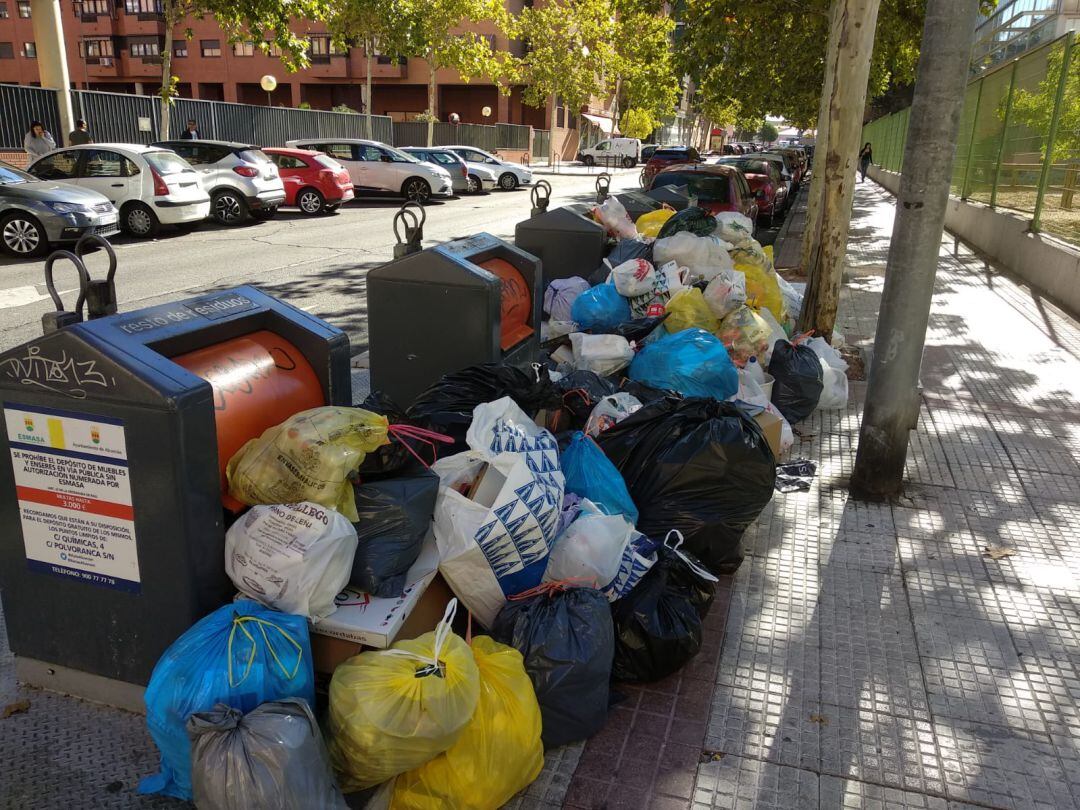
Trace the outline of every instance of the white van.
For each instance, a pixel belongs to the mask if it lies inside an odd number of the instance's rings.
[[[576,159],[589,167],[597,163],[605,165],[620,165],[626,168],[633,168],[640,160],[641,140],[634,138],[617,137],[603,140],[591,147],[580,149]]]

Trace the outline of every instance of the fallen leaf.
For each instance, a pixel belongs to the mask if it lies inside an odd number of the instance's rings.
[[[1000,546],[987,546],[984,550],[984,555],[994,560],[998,560],[1015,555],[1015,550],[1011,548]]]
[[[6,719],[15,714],[27,712],[30,707],[30,700],[23,699],[6,705],[0,712],[0,719]]]
[[[819,714],[811,714],[809,719],[813,723],[815,723],[823,726],[828,725],[829,721],[827,717],[823,715]]]
[[[705,750],[702,753],[700,757],[700,762],[704,763],[714,761],[719,761],[724,758],[725,754],[721,752]]]

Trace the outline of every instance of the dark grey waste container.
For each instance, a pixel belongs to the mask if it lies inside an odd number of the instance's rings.
[[[368,272],[367,279],[368,320],[372,390],[382,391],[402,407],[408,407],[419,394],[444,375],[475,364],[505,362],[523,367],[537,361],[543,289],[539,258],[485,233],[414,253]]]
[[[617,194],[616,197],[626,210],[631,220],[636,222],[638,218],[644,214],[660,209],[663,204],[649,196],[645,193],[640,191],[630,191]]]
[[[690,204],[690,199],[687,186],[659,186],[644,193],[649,197],[661,203],[666,203],[677,211],[685,210]]]
[[[577,276],[587,278],[601,263],[606,251],[606,238],[605,229],[587,214],[591,207],[578,204],[559,208],[537,215],[518,223],[515,229],[515,246],[540,258],[542,263],[543,277],[542,292],[552,280]]]
[[[0,354],[0,394],[4,415],[0,452],[0,586],[10,643],[20,673],[33,682],[103,699],[101,682],[86,673],[143,686],[164,649],[198,619],[227,601],[235,593],[224,572],[224,531],[237,505],[223,497],[224,465],[240,445],[297,411],[327,403],[350,404],[349,341],[342,331],[251,287],[238,288],[71,325]]]

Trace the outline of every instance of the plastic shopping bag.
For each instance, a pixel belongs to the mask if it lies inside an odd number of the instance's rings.
[[[823,390],[817,406],[820,410],[837,409],[842,409],[846,407],[848,398],[847,362],[843,359],[837,350],[822,338],[816,337],[807,340],[806,345],[818,355],[822,366],[823,376]]]
[[[552,280],[544,292],[543,309],[554,321],[571,321],[571,310],[573,303],[580,294],[590,288],[589,282],[579,276]]]
[[[657,239],[653,247],[653,254],[657,267],[673,260],[678,266],[687,267],[692,275],[704,275],[707,268],[732,269],[733,265],[729,252],[733,245],[713,236],[699,236],[683,231],[666,238]]]
[[[609,196],[602,204],[593,207],[592,211],[594,218],[604,226],[613,237],[620,238],[635,238],[638,234],[637,230],[621,202],[615,196]]]
[[[723,318],[739,307],[745,305],[747,299],[745,274],[735,270],[722,270],[708,284],[703,294],[706,303],[715,317],[719,319]]]
[[[634,351],[627,340],[621,336],[610,334],[594,335],[574,332],[570,337],[573,354],[573,365],[577,370],[590,371],[604,377],[612,375],[629,365],[634,356]]]
[[[602,589],[614,581],[619,572],[624,552],[636,535],[633,525],[621,514],[607,515],[587,499],[581,503],[581,513],[555,542],[544,577],[545,582],[570,581],[580,583],[584,586]]]
[[[668,208],[661,208],[656,210],[648,212],[639,216],[635,224],[638,233],[645,237],[656,237],[665,223],[675,214],[674,209]]]
[[[317,619],[327,616],[336,610],[335,597],[347,583],[357,547],[357,533],[348,520],[337,511],[309,501],[299,503],[253,507],[232,525],[226,534],[225,569],[233,583],[244,595],[278,610]]]
[[[477,636],[470,644],[479,674],[479,697],[475,713],[456,742],[445,752],[423,765],[398,776],[394,783],[390,810],[496,810],[536,779],[543,767],[544,753],[541,738],[541,718],[540,709],[520,652],[485,636]]]
[[[754,223],[750,218],[738,212],[726,212],[719,212],[716,216],[717,225],[714,232],[716,236],[739,247],[753,239]]]
[[[720,322],[720,326],[715,334],[727,348],[733,361],[742,367],[753,356],[762,357],[768,348],[768,341],[771,334],[771,328],[756,311],[747,306],[742,306],[730,313]]]
[[[192,626],[166,650],[156,665],[144,695],[148,729],[161,754],[161,772],[140,781],[139,793],[159,793],[187,800],[192,799],[191,744],[185,727],[191,714],[210,710],[221,702],[246,714],[266,702],[297,696],[314,705],[314,677],[307,620],[302,616],[280,613],[246,599],[224,605]]]
[[[231,495],[246,505],[312,502],[336,509],[352,522],[356,518],[349,475],[356,472],[367,454],[389,442],[387,417],[360,409],[336,406],[325,406],[300,412],[245,443],[229,462],[226,471]]]
[[[303,807],[307,810],[346,810],[347,806],[335,784],[321,732],[309,705],[303,700],[292,698],[262,704],[247,715],[224,704],[218,704],[211,711],[194,713],[186,724],[192,743],[192,772],[194,801],[199,810],[292,810]]]
[[[702,329],[708,332],[714,332],[719,326],[719,322],[704,300],[701,290],[691,287],[682,290],[672,296],[665,309],[669,317],[664,321],[665,329],[671,334],[693,328]]]
[[[701,329],[687,329],[659,340],[646,346],[636,356],[629,369],[629,378],[663,390],[673,390],[687,397],[711,397],[722,401],[735,394],[739,388],[737,372],[723,344],[713,335]]]
[[[329,688],[329,714],[330,758],[347,792],[370,787],[432,760],[455,744],[471,721],[477,707],[480,689],[479,674],[473,654],[464,640],[451,631],[457,600],[451,600],[438,628],[415,639],[395,643],[389,650],[365,651],[336,667]]]
[[[761,319],[768,326],[770,330],[763,353],[758,357],[758,361],[763,369],[768,367],[772,355],[772,351],[777,341],[788,341],[788,336],[784,329],[776,319],[771,311],[765,307],[755,312]]]
[[[631,394],[624,392],[618,392],[603,397],[594,407],[585,425],[585,433],[594,438],[619,421],[642,407],[642,402]]]
[[[569,446],[562,452],[561,462],[566,481],[567,490],[597,505],[604,514],[625,516],[633,525],[637,521],[638,511],[629,495],[622,477],[593,440],[578,430],[572,435]],[[602,579],[601,584],[606,584],[610,579]]]
[[[626,261],[614,267],[611,272],[612,282],[620,295],[628,298],[649,293],[654,287],[656,271],[652,264],[644,259],[637,258]]]
[[[571,310],[571,319],[582,328],[598,332],[608,331],[631,319],[631,309],[628,300],[620,295],[612,283],[603,283],[583,292],[574,301]]]

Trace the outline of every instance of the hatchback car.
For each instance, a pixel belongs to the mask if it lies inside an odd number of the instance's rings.
[[[69,147],[52,152],[40,158],[28,167],[28,172],[41,180],[59,181],[95,191],[109,199],[118,210],[120,227],[128,234],[138,237],[151,237],[157,233],[161,225],[194,226],[206,219],[210,211],[210,197],[202,187],[198,173],[182,158],[171,150],[140,144],[118,144],[105,143]]]
[[[652,179],[650,189],[666,185],[677,186],[687,186],[691,198],[699,206],[714,214],[726,211],[738,212],[757,222],[758,206],[743,173],[731,165],[699,164],[673,165],[656,174]]]
[[[287,141],[287,147],[310,149],[326,154],[342,165],[349,172],[356,194],[366,191],[398,194],[422,204],[432,197],[447,197],[453,194],[451,175],[443,168],[427,164],[395,148],[376,141],[343,138],[339,139],[313,138]]]
[[[769,226],[773,224],[776,215],[784,212],[788,204],[788,185],[781,174],[778,164],[767,160],[741,156],[720,158],[717,162],[718,165],[731,165],[743,172],[751,189],[754,193],[759,209],[759,216],[768,218]]]
[[[494,172],[482,166],[470,166],[458,155],[450,149],[434,147],[403,147],[401,151],[405,152],[427,163],[442,167],[450,173],[455,194],[461,192],[473,194],[491,190],[495,187],[496,179]]]
[[[531,185],[533,181],[531,170],[524,166],[504,160],[481,149],[475,147],[460,145],[445,146],[463,158],[470,167],[476,166],[485,167],[496,174],[499,188],[509,191],[516,189],[520,185]]]
[[[756,152],[749,156],[756,158],[764,158],[779,159],[783,161],[785,167],[785,171],[789,178],[792,185],[792,193],[796,192],[799,187],[801,179],[801,174],[797,160],[792,155],[777,151],[770,151],[768,152]]]
[[[347,170],[333,159],[321,153],[309,150],[277,148],[268,148],[263,151],[278,168],[286,196],[284,205],[298,207],[306,216],[334,212],[344,203],[354,198],[352,182]]]
[[[701,158],[698,150],[693,147],[679,146],[671,146],[657,149],[647,162],[643,171],[643,178],[647,184],[654,175],[668,166],[689,164],[699,162]]]
[[[45,252],[51,245],[75,241],[87,234],[109,236],[118,232],[118,211],[107,198],[96,192],[61,183],[43,181],[0,160],[0,247],[9,254],[18,257],[32,257]]]
[[[259,147],[242,143],[208,140],[171,140],[152,144],[158,147],[172,150],[181,156],[199,172],[203,186],[212,199],[211,214],[218,223],[225,225],[240,224],[249,218],[270,219],[285,200],[285,191],[277,167]]]
[[[641,148],[640,159],[641,163],[647,163],[656,151],[662,147],[656,144],[643,144]]]

